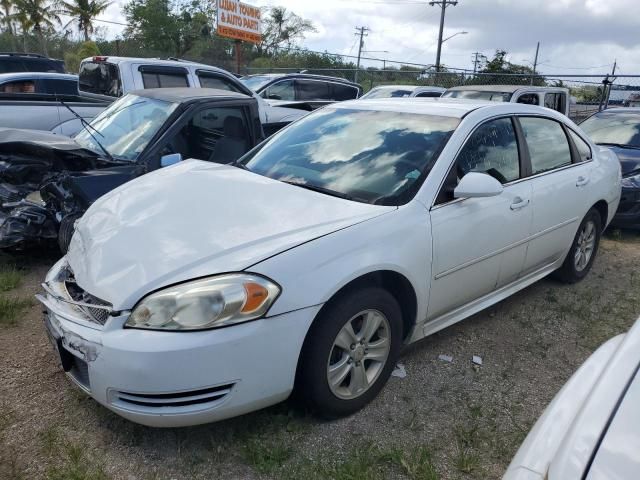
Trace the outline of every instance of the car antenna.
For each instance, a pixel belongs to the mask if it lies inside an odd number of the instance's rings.
[[[101,149],[110,161],[115,162],[115,159],[94,135],[91,130],[104,138],[104,135],[93,127],[91,125],[60,98],[58,98],[59,103],[67,108],[81,123],[84,128],[86,129],[89,134]]]

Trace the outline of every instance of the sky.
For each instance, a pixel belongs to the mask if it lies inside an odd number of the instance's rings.
[[[463,31],[468,33],[455,36],[443,44],[442,64],[452,67],[472,69],[472,53],[479,52],[491,57],[497,48],[509,51],[508,59],[513,63],[526,64],[533,62],[537,41],[541,42],[538,71],[545,73],[599,74],[610,71],[614,60],[618,61],[617,72],[621,74],[640,74],[640,19],[639,0],[459,0],[458,5],[447,7],[444,37]],[[440,12],[440,8],[429,6],[426,0],[245,0],[255,6],[283,6],[315,24],[317,32],[308,34],[301,46],[313,50],[355,55],[357,51],[356,25],[370,28],[364,47],[367,56],[429,65],[435,63]],[[115,0],[101,19],[124,22],[121,10],[122,0]],[[123,27],[101,23],[108,38],[117,35]],[[382,66],[381,62],[367,61],[363,65]]]

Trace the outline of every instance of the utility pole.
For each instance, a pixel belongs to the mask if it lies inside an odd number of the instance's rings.
[[[369,28],[363,26],[355,28],[357,33],[355,35],[360,37],[359,40],[359,45],[356,70],[354,78],[354,82],[357,83],[358,81],[359,68],[360,68],[361,55],[364,44],[364,37],[368,36],[367,32],[369,31]]]
[[[446,8],[449,6],[454,6],[458,4],[458,0],[441,0],[437,1],[433,1],[429,2],[430,7],[431,6],[439,5],[441,9],[441,14],[439,32],[437,52],[436,59],[436,72],[439,72],[441,68],[441,54],[443,39],[443,34],[445,15]]]
[[[604,107],[605,109],[608,108],[611,90],[612,88],[613,81],[615,81],[615,78],[614,78],[617,65],[617,59],[615,59],[614,62],[611,75],[612,79],[609,84],[606,95],[606,99]]]
[[[481,59],[486,58],[481,52],[475,52],[471,54],[474,56],[473,64],[474,66],[473,72],[474,76],[478,71],[479,67],[483,60]]]
[[[536,76],[536,71],[538,60],[539,50],[540,46],[540,42],[537,42],[537,44],[535,56],[533,66],[533,75],[532,75],[530,84],[533,85],[535,74]]]

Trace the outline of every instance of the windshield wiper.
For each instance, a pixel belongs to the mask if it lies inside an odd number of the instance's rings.
[[[108,159],[112,162],[116,162],[112,155],[108,151],[100,142],[92,132],[92,130],[104,138],[104,135],[93,127],[82,117],[61,99],[58,101],[71,112],[81,123],[81,124],[104,153]]]
[[[611,146],[620,148],[631,149],[635,149],[640,150],[640,146],[629,145],[616,143],[602,142],[597,142],[598,145],[605,146]]]
[[[293,181],[283,180],[279,180],[285,183],[307,189],[313,191],[344,199],[349,200],[354,200],[354,198],[347,194],[333,190],[305,183]]]

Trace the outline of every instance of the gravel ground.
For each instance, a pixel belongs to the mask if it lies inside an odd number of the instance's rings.
[[[213,478],[327,478],[351,480],[385,478],[438,479],[499,479],[532,424],[575,369],[605,340],[628,329],[640,312],[640,235],[616,233],[604,239],[592,272],[581,284],[567,286],[547,278],[495,306],[406,349],[401,359],[407,373],[406,378],[392,378],[380,396],[363,411],[340,421],[325,422],[308,416],[288,403],[225,422],[184,429],[152,429],[132,424],[114,415],[72,387],[59,368],[41,325],[41,308],[33,301],[14,322],[0,319],[0,479],[85,479],[112,480]],[[36,291],[54,256],[41,254],[25,259],[2,257],[3,264],[17,263],[24,276],[16,288],[5,287],[0,298],[29,299]],[[473,366],[472,355],[482,356],[483,366]],[[442,354],[453,357],[451,364],[437,358]]]

